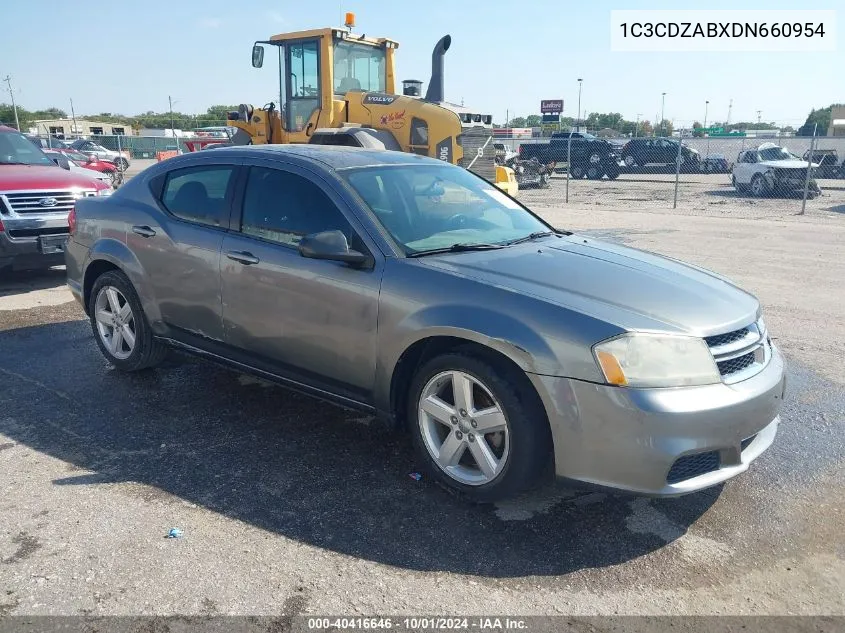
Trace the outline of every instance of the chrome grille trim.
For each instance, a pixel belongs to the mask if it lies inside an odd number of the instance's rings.
[[[76,200],[85,197],[96,196],[97,190],[72,188],[74,189],[7,191],[0,195],[0,211],[5,215],[16,216],[27,216],[31,214],[55,214],[67,215],[74,205]],[[57,204],[50,206],[42,206],[39,201],[50,198],[55,199]]]
[[[704,339],[708,346],[719,370],[723,382],[727,384],[733,384],[749,378],[757,374],[766,366],[771,356],[771,349],[761,320],[740,329],[722,334],[709,336]]]

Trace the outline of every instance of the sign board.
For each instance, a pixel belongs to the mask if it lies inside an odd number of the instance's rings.
[[[542,123],[560,123],[560,113],[556,114],[542,114]]]
[[[720,134],[724,132],[724,127],[709,127],[705,128],[701,128],[696,128],[695,131],[704,133],[709,134]]]
[[[563,99],[558,99],[556,100],[541,100],[540,110],[542,114],[561,114],[563,111]]]

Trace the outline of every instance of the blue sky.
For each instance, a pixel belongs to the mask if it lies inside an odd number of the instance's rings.
[[[17,102],[31,109],[55,106],[68,110],[71,97],[77,113],[167,111],[169,94],[176,102],[174,109],[196,114],[212,104],[266,103],[278,92],[272,63],[259,71],[249,65],[251,43],[279,32],[338,25],[342,11],[355,11],[359,32],[398,39],[397,77],[429,80],[431,48],[441,35],[451,33],[454,42],[446,58],[446,98],[503,119],[507,109],[512,116],[536,113],[542,98],[564,98],[567,115],[575,115],[578,77],[583,77],[582,109],[653,120],[660,109],[662,92],[666,92],[666,118],[681,123],[703,118],[705,100],[709,100],[709,120],[724,119],[733,98],[732,120],[756,120],[759,109],[763,120],[800,125],[811,108],[845,101],[845,52],[841,36],[836,53],[611,53],[609,15],[612,9],[679,9],[678,2],[603,1],[577,2],[534,0],[523,3],[431,0],[403,3],[393,0],[232,1],[130,0],[109,3],[32,0],[4,5],[0,42],[0,78],[11,73]],[[726,2],[686,3],[687,8],[730,9],[795,9],[798,4],[778,0]],[[843,25],[842,1],[809,1],[800,4],[806,9],[838,9],[837,22]],[[5,90],[0,101],[10,101]]]

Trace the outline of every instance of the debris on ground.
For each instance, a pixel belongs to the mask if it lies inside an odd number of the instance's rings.
[[[183,535],[183,530],[179,528],[173,527],[175,528],[171,528],[166,537],[167,538],[181,538]]]

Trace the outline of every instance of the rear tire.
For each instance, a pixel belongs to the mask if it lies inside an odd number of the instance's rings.
[[[448,490],[472,501],[483,503],[494,502],[517,494],[536,484],[551,458],[551,435],[545,412],[533,388],[516,370],[469,354],[455,352],[433,358],[418,370],[411,383],[407,416],[414,446],[427,474]],[[476,456],[486,463],[483,469]]]
[[[579,165],[573,165],[570,169],[570,176],[575,179],[583,179],[585,175],[585,171],[583,167]]]
[[[591,180],[599,180],[603,177],[604,173],[604,169],[602,165],[598,164],[592,164],[587,167],[586,174],[587,178]]]
[[[121,271],[111,270],[101,275],[94,283],[90,294],[89,307],[90,321],[95,339],[101,352],[112,365],[125,372],[133,372],[152,367],[162,362],[166,356],[168,349],[166,345],[155,338],[143,310],[137,294],[128,277]]]

